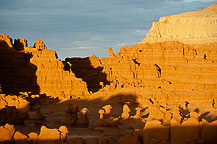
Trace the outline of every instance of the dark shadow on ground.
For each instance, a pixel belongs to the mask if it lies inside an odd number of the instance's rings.
[[[58,97],[54,99],[54,98],[49,97],[44,94],[37,95],[39,96],[37,97],[31,97],[31,94],[29,94],[29,96],[20,95],[16,97],[15,96],[11,99],[1,100],[0,101],[6,101],[4,102],[9,105],[5,105],[5,107],[0,109],[0,126],[3,126],[8,123],[8,124],[12,124],[16,126],[20,125],[21,126],[25,125],[25,121],[31,119],[31,118],[28,113],[32,111],[36,111],[41,109],[41,105],[48,105],[48,104],[52,105],[56,105],[59,101]],[[20,105],[18,104],[23,102],[18,98],[23,98],[21,99],[26,100],[30,103],[27,104],[23,107],[15,107]],[[14,101],[14,106],[8,106]],[[41,125],[37,128],[40,129]],[[1,106],[3,106],[2,104]]]
[[[69,104],[78,104],[79,110],[83,108],[87,108],[89,112],[88,111],[88,116],[90,120],[90,124],[97,124],[97,123],[99,119],[99,115],[98,111],[104,106],[107,105],[111,105],[112,107],[111,112],[111,116],[114,117],[118,118],[122,113],[123,109],[123,105],[127,102],[127,105],[128,103],[130,110],[131,108],[130,116],[134,116],[136,112],[134,108],[138,107],[137,97],[136,95],[128,94],[130,95],[117,94],[108,99],[104,100],[98,98],[90,100],[84,100],[78,99],[80,100],[71,99],[73,100],[67,100],[60,103],[58,99],[54,99],[43,96],[39,97],[41,98],[33,99],[30,98],[27,100],[33,103],[32,107],[32,111],[36,111],[35,110],[34,106],[39,104],[40,106],[40,110],[46,118],[47,121],[49,126],[53,125],[51,128],[57,128],[62,125],[64,125],[65,110]],[[126,97],[126,101],[125,99],[124,97]],[[49,125],[49,123],[53,124]]]
[[[22,43],[19,43],[19,46],[15,47],[17,48],[10,47],[6,41],[2,40],[0,40],[0,83],[2,88],[2,92],[6,94],[18,94],[18,92],[27,92],[31,91],[33,93],[37,94],[41,91],[37,83],[37,78],[35,74],[37,67],[31,63],[30,64],[30,59],[32,56],[31,54],[23,52],[24,47]]]
[[[17,110],[15,106],[6,106],[5,108],[1,109],[0,110],[0,124],[1,126],[7,124],[7,123],[9,124],[24,125],[26,119],[28,119],[28,113],[24,112],[19,112],[21,111]]]
[[[87,83],[87,87],[89,91],[96,92],[103,87],[100,85],[100,81],[104,85],[111,84],[109,83],[111,82],[107,81],[107,76],[106,74],[102,72],[103,68],[104,67],[98,67],[94,68],[91,63],[89,57],[85,57],[87,58],[66,58],[64,62],[65,68],[64,69],[69,71],[70,70],[74,73],[77,78],[83,78],[81,79]]]
[[[85,107],[91,112],[88,114],[92,115],[96,115],[98,118],[99,114],[98,112],[103,106],[107,105],[111,105],[112,106],[111,113],[112,116],[117,117],[121,115],[123,109],[123,105],[125,104],[129,104],[128,105],[131,110],[130,114],[133,115],[135,115],[135,107],[136,109],[139,105],[138,100],[138,96],[131,94],[116,94],[118,95],[113,95],[109,98],[105,100],[103,100],[100,98],[98,98],[90,100],[68,100],[61,103],[59,103],[54,107],[61,107],[65,105],[66,106],[70,103],[74,104],[78,104],[79,108]]]
[[[109,104],[113,107],[111,110],[111,116],[116,118],[120,116],[122,112],[123,104],[128,103],[131,110],[130,114],[132,117],[135,113],[134,108],[138,106],[137,96],[132,94],[118,94],[108,98],[110,99],[103,100],[99,98],[90,100],[75,100],[75,99],[64,101],[60,103],[57,101],[50,101],[50,99],[45,96],[38,99],[41,101],[41,112],[45,115],[47,122],[47,128],[58,128],[63,125],[67,126],[70,132],[70,136],[75,136],[84,137],[89,135],[92,133],[96,133],[96,134],[108,132],[106,136],[111,136],[114,131],[114,135],[119,137],[133,132],[134,129],[138,129],[143,130],[145,123],[138,120],[128,119],[130,120],[121,120],[119,126],[114,128],[108,127],[104,127],[100,128],[96,126],[99,119],[98,111],[105,105]],[[144,129],[143,134],[143,140],[147,140],[151,139],[158,140],[162,140],[162,142],[169,143],[172,141],[180,141],[184,143],[186,139],[187,142],[189,138],[189,135],[195,134],[196,132],[198,140],[200,140],[202,136],[210,135],[210,138],[204,139],[204,143],[215,143],[216,141],[215,137],[212,133],[216,133],[216,127],[211,126],[203,127],[203,129],[199,128],[201,125],[184,126],[178,127],[174,126],[170,127],[164,127],[159,125],[155,127],[150,127],[150,129]],[[64,111],[68,104],[78,104],[80,110],[85,107],[89,110],[88,116],[91,127],[87,128],[82,129],[72,125],[66,125],[64,121],[65,112]],[[27,135],[30,131],[26,131],[23,127],[16,127],[16,130],[18,130]],[[37,129],[30,132],[35,132],[39,133],[40,126]],[[119,131],[118,135],[115,134],[115,131]],[[99,135],[93,135],[96,137]],[[108,134],[110,131],[110,135]]]

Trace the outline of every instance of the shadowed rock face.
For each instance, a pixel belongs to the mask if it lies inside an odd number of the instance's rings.
[[[62,63],[57,57],[56,52],[48,49],[42,40],[37,40],[35,44],[34,43],[34,48],[28,46],[27,41],[22,38],[14,41],[14,45],[8,35],[0,35],[0,84],[2,85],[2,89],[3,93],[10,94],[16,94],[19,92],[26,92],[26,91],[38,94],[40,93],[55,97],[64,98],[68,98],[71,96],[76,95],[78,98],[88,93],[85,83],[80,79],[75,78],[74,74],[63,70],[64,65]]]
[[[37,83],[37,78],[35,74],[37,68],[34,64],[30,63],[30,60],[32,56],[32,54],[23,52],[24,47],[24,43],[18,42],[15,43],[14,48],[15,46],[18,50],[14,49],[12,45],[11,40],[8,35],[0,35],[0,84],[2,85],[2,89],[3,93],[8,93],[17,94],[18,92],[25,91],[30,91],[33,93],[39,93],[39,87]]]
[[[82,78],[82,80],[86,82],[88,90],[92,92],[96,92],[100,89],[101,89],[106,85],[110,83],[107,79],[107,74],[103,73],[103,67],[100,63],[100,62],[99,58],[92,55],[91,57],[83,58],[66,58],[64,64],[65,62],[65,69],[73,72],[77,78]]]

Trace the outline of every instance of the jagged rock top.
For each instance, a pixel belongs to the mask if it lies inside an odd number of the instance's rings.
[[[203,10],[188,12],[176,15],[169,16],[165,16],[160,18],[159,22],[153,22],[152,28],[150,30],[146,37],[142,42],[153,42],[174,41],[179,41],[185,43],[195,43],[193,44],[201,43],[216,42],[217,40],[217,4],[214,4],[209,6]]]
[[[12,41],[11,43],[12,40],[11,39],[8,35],[4,34],[0,34],[0,48],[3,47],[11,47],[12,49]]]
[[[44,44],[43,39],[37,39],[37,40],[34,45],[33,48],[36,48],[38,50],[46,50],[47,48],[48,47]]]

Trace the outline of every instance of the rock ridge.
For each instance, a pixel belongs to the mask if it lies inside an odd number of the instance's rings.
[[[179,41],[185,43],[193,44],[202,43],[216,42],[217,40],[217,4],[212,4],[214,5],[209,6],[203,10],[188,12],[180,14],[169,16],[165,16],[160,18],[159,22],[153,22],[152,26],[149,32],[146,36],[146,38],[139,43],[152,42],[175,41]]]

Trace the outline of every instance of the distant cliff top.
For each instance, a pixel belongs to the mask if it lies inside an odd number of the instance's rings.
[[[203,10],[188,12],[176,15],[169,16],[165,16],[160,18],[159,22],[153,22],[152,27],[146,37],[142,42],[152,42],[173,41],[179,41],[185,43],[201,43],[216,42],[217,40],[217,4],[214,4],[209,6]]]
[[[190,12],[183,13],[176,15],[169,16],[172,17],[187,17],[202,18],[209,18],[213,17],[217,18],[217,4],[214,4],[209,6],[203,10],[194,11]]]

